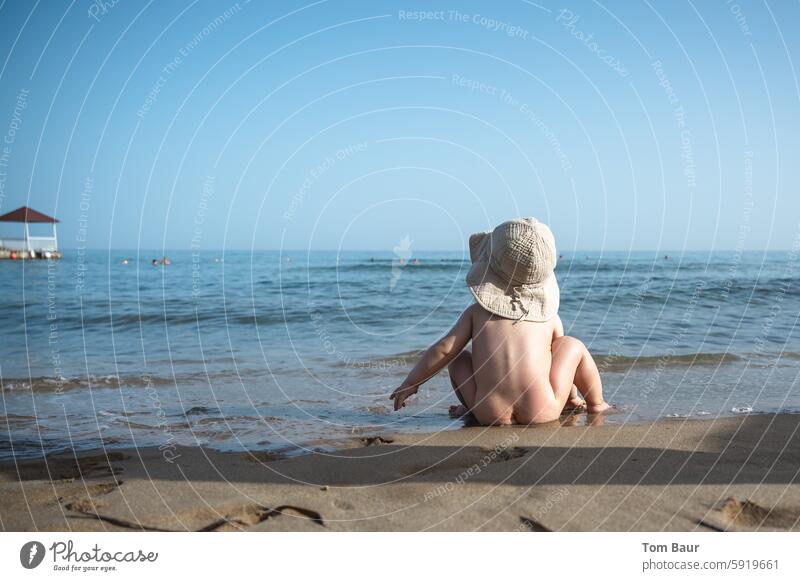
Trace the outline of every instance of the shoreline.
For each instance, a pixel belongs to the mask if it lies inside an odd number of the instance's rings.
[[[296,458],[316,454],[331,454],[363,445],[363,441],[382,437],[388,435],[392,437],[404,436],[419,437],[446,431],[457,431],[469,428],[481,428],[464,423],[460,420],[447,419],[444,425],[434,431],[423,428],[413,428],[394,432],[391,427],[355,426],[346,433],[323,436],[304,442],[298,441],[291,445],[266,447],[258,446],[248,449],[228,449],[220,447],[172,442],[167,446],[171,449],[202,449],[211,454],[228,454],[232,455],[253,453],[280,459]],[[791,407],[778,409],[755,410],[742,408],[742,410],[721,412],[716,415],[703,411],[690,414],[677,413],[651,417],[637,413],[636,408],[621,407],[615,412],[598,417],[587,416],[585,412],[577,414],[566,412],[550,426],[577,427],[606,423],[610,426],[638,426],[664,422],[698,421],[705,422],[728,420],[750,416],[763,416],[800,415],[800,410]],[[79,445],[74,448],[67,447],[46,449],[25,447],[15,454],[0,453],[0,467],[15,460],[22,462],[40,462],[45,457],[78,457],[106,452],[128,452],[137,448],[125,442],[106,441],[104,447]],[[141,450],[156,449],[156,444],[147,444],[137,447]],[[505,426],[514,429],[524,429],[526,426]],[[533,429],[533,425],[526,428]]]
[[[653,422],[609,424],[601,426],[472,427],[429,434],[387,434],[363,437],[334,452],[285,457],[265,452],[218,452],[204,448],[176,447],[170,461],[157,447],[52,455],[45,460],[0,461],[0,521],[4,530],[113,531],[149,530],[212,531],[241,530],[267,531],[478,530],[516,531],[603,530],[800,530],[800,414],[786,413],[703,419],[665,419]]]

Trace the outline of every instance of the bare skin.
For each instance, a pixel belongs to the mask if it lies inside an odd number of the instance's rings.
[[[546,322],[515,321],[493,315],[475,304],[466,309],[449,332],[427,350],[402,384],[391,395],[395,410],[402,408],[409,396],[417,392],[418,387],[448,365],[452,384],[462,407],[451,408],[451,415],[472,414],[481,425],[536,424],[557,420],[564,409],[585,407],[590,414],[602,413],[612,407],[603,400],[602,384],[596,364],[583,343],[572,337],[564,336],[561,321],[557,316]],[[464,349],[472,340],[472,351]],[[578,396],[577,391],[585,398],[585,402]]]

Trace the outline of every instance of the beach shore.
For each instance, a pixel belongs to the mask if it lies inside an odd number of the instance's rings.
[[[120,531],[143,530],[188,531],[417,531],[421,530],[490,531],[641,531],[800,530],[800,414],[763,415],[701,420],[663,420],[654,423],[459,429],[426,435],[395,435],[358,439],[337,453],[281,458],[265,453],[221,453],[198,448],[171,448],[168,455],[156,448],[118,450],[78,455],[62,454],[39,460],[0,463],[0,523],[5,531]]]

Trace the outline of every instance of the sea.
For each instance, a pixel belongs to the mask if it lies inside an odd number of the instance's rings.
[[[226,451],[260,450],[286,455],[330,451],[353,440],[400,432],[427,432],[463,428],[463,422],[448,418],[447,407],[456,402],[445,370],[428,382],[400,413],[392,412],[388,397],[425,348],[446,332],[472,300],[464,281],[470,262],[462,252],[386,252],[270,251],[168,252],[171,265],[152,265],[164,252],[91,250],[65,251],[62,261],[0,261],[0,459],[37,457],[43,454],[137,446],[174,450],[179,446],[199,446]],[[580,338],[595,356],[602,375],[606,397],[618,409],[603,420],[612,423],[800,411],[800,330],[800,266],[797,252],[660,252],[577,252],[559,257],[556,274],[561,288],[560,314],[568,334]]]

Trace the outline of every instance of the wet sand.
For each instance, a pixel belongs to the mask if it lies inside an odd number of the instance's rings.
[[[166,454],[156,448],[58,456],[0,465],[0,526],[6,531],[120,531],[143,530],[194,531],[332,531],[417,530],[494,531],[639,531],[800,530],[800,415],[780,414],[701,420],[668,420],[647,424],[494,428],[467,428],[427,435],[393,435],[353,440],[350,447],[335,453],[282,458],[265,453],[220,453],[197,448],[178,448]]]

